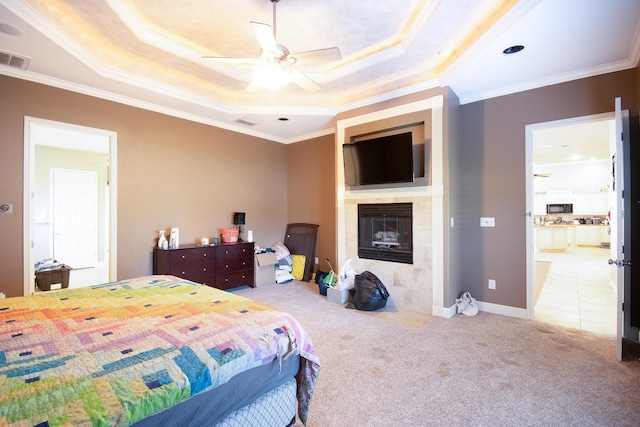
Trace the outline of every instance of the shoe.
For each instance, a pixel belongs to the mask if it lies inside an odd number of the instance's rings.
[[[475,298],[473,298],[469,292],[465,292],[460,296],[462,297],[455,301],[458,306],[458,312],[463,314],[467,316],[474,316],[478,313],[478,309]],[[457,302],[460,300],[462,302],[459,306]],[[461,305],[463,307],[461,310]]]

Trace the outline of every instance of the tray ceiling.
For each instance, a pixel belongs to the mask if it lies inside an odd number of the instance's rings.
[[[282,0],[277,3],[276,40],[294,53],[337,46],[343,58],[336,62],[295,66],[321,87],[312,93],[292,84],[275,91],[245,91],[253,78],[254,65],[204,62],[203,56],[257,58],[261,51],[249,21],[273,24],[272,3],[268,0],[183,0],[4,0],[0,6],[0,51],[4,51],[7,65],[0,65],[1,73],[109,99],[285,143],[333,132],[336,113],[437,86],[450,86],[464,103],[583,77],[635,67],[638,60],[640,3],[635,0],[562,0],[406,0],[399,2],[325,0],[319,3],[306,0]],[[514,44],[525,45],[523,52],[507,56],[501,51]]]

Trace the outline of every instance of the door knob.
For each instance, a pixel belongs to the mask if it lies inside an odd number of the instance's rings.
[[[632,262],[631,261],[619,260],[615,260],[609,259],[608,262],[609,265],[616,264],[616,266],[621,267],[628,266],[632,266]]]

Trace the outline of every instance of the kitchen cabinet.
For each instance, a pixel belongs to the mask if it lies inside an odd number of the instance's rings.
[[[556,191],[546,191],[546,204],[569,204],[574,203],[574,194],[573,190],[560,190]]]
[[[600,226],[601,243],[606,243],[611,244],[610,228],[607,224],[606,226]]]
[[[580,193],[574,195],[573,215],[606,215],[608,212],[608,192],[600,192],[598,193]]]
[[[564,226],[540,226],[536,228],[536,242],[538,250],[566,250],[568,246],[568,232],[569,228]]]
[[[579,245],[584,246],[601,246],[601,228],[605,228],[600,226],[583,225],[581,226],[576,226],[575,231],[575,243],[577,247]]]

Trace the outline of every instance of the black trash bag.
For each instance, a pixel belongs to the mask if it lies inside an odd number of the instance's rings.
[[[365,311],[374,311],[379,309],[385,307],[389,294],[386,288],[379,278],[369,271],[364,272],[356,275],[354,282],[355,293],[347,307],[353,309],[353,308]]]

